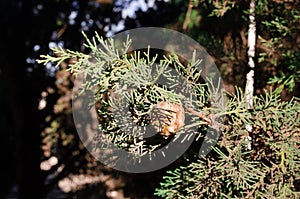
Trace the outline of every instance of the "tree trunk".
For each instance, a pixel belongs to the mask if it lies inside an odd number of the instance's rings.
[[[255,12],[255,7],[256,1],[254,0],[250,0],[250,5],[249,20],[250,20],[248,32],[248,64],[250,68],[250,71],[247,73],[246,80],[247,78],[245,91],[246,95],[246,99],[248,103],[248,108],[250,109],[253,105],[254,84],[254,72],[255,64],[254,59],[255,55],[256,35],[256,31]]]
[[[255,11],[256,1],[254,0],[250,0],[249,13],[249,20],[250,20],[248,32],[248,66],[250,67],[250,71],[247,73],[246,80],[246,86],[245,91],[246,99],[248,106],[247,108],[250,109],[253,107],[254,84],[254,72],[255,64],[254,59],[255,55],[256,37],[256,28],[255,15]],[[251,141],[252,139],[249,133],[246,137],[247,142],[248,140],[248,144],[247,148],[251,151]],[[250,124],[246,124],[246,129],[250,134],[252,131],[252,125]]]
[[[1,98],[0,103],[1,107],[0,111],[1,135],[1,148],[0,155],[5,158],[1,161],[4,168],[0,170],[1,182],[6,186],[1,186],[0,190],[0,195],[6,195],[14,183],[18,188],[18,198],[30,199],[41,198],[40,193],[42,182],[39,166],[40,160],[40,118],[37,108],[38,102],[38,98],[42,84],[33,76],[27,75],[26,54],[26,40],[33,26],[31,21],[32,11],[31,1],[6,0],[1,2],[1,15],[0,22],[2,29],[0,35],[2,39],[0,50],[1,65],[0,66],[0,96]]]

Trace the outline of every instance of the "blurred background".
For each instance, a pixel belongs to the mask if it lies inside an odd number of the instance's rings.
[[[165,27],[182,32],[190,36],[204,46],[214,59],[221,72],[227,91],[234,92],[234,86],[245,87],[245,76],[248,71],[247,61],[248,1],[220,1],[202,0],[196,1],[174,0],[10,0],[1,0],[0,23],[1,27],[0,62],[0,154],[1,161],[0,179],[0,198],[102,198],[155,198],[153,194],[166,169],[146,174],[131,174],[114,171],[97,162],[84,148],[76,133],[72,118],[71,97],[73,78],[66,70],[68,63],[63,63],[57,68],[54,64],[40,65],[35,61],[42,54],[52,54],[50,48],[58,46],[76,51],[87,51],[82,45],[84,41],[81,30],[91,38],[96,30],[102,37],[109,37],[121,31],[141,27]],[[293,96],[299,96],[299,48],[300,44],[299,23],[299,3],[295,1],[261,1],[257,2],[257,32],[258,36],[256,50],[258,66],[256,70],[255,94],[258,94],[271,87],[278,88],[283,99],[289,99]]]

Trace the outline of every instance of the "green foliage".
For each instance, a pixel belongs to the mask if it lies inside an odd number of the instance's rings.
[[[198,27],[201,20],[201,15],[199,15],[199,12],[195,10],[192,10],[190,14],[190,24],[189,22],[188,27],[189,29]]]
[[[210,9],[211,11],[209,15],[210,16],[223,17],[226,12],[230,10],[236,6],[237,6],[237,1],[233,0],[234,1],[227,0],[223,0],[219,1],[211,0],[206,1],[204,0],[194,0],[193,2],[192,0],[192,5],[195,7],[201,6],[202,8],[204,5],[205,9]]]
[[[223,131],[220,139],[207,158],[199,159],[197,155],[185,157],[185,161],[171,169],[167,172],[155,194],[163,198],[300,198],[300,192],[300,159],[299,155],[300,145],[300,106],[299,99],[294,99],[288,102],[281,101],[279,95],[285,87],[291,92],[300,79],[299,74],[299,45],[296,44],[299,27],[299,2],[257,0],[256,5],[256,19],[258,38],[257,48],[258,56],[258,67],[263,71],[269,71],[273,69],[271,74],[265,74],[270,78],[269,83],[274,85],[277,89],[260,96],[255,96],[253,109],[248,111],[242,92],[238,89],[236,94],[231,96],[227,104],[226,118],[227,125],[231,128]],[[222,18],[225,12],[230,12],[230,7],[224,9],[224,2],[235,2],[234,7],[242,7],[243,1],[205,1],[206,5],[210,4],[214,11],[209,15]],[[253,130],[249,133],[247,124],[251,124]],[[207,10],[209,6],[201,7],[200,12]],[[210,37],[204,36],[201,40],[210,41]],[[249,12],[245,8],[244,12],[247,20]],[[258,81],[266,76],[255,76]],[[200,1],[199,5],[204,5],[204,1]],[[198,152],[191,150],[192,155]]]
[[[300,3],[297,1],[290,1],[278,0],[274,1],[262,0],[256,0],[255,16],[257,33],[258,38],[256,48],[259,71],[266,75],[259,77],[256,74],[256,82],[264,87],[269,84],[276,88],[276,93],[280,93],[284,89],[290,92],[294,90],[296,84],[299,84],[299,77],[300,63],[298,33],[300,25],[300,14],[299,9]],[[247,47],[246,35],[243,29],[247,29],[247,22],[249,19],[249,5],[250,1],[243,1],[227,0],[217,1],[211,0],[205,1],[201,0],[193,1],[193,9],[190,15],[188,28],[191,35],[197,35],[199,31],[208,28],[200,24],[210,18],[216,27],[217,33],[210,32],[210,29],[215,30],[211,27],[207,32],[209,36],[201,38],[201,42],[204,40],[210,41],[211,37],[220,34],[225,34],[225,37],[213,39],[213,42],[218,43],[218,39],[223,40],[224,47],[215,48],[220,51],[224,50],[237,62],[247,63],[246,56],[241,61],[241,54],[246,54],[245,50]],[[234,28],[230,23],[236,23],[238,18],[242,19],[244,25],[238,24]],[[230,28],[232,28],[229,32],[222,33],[223,29]],[[224,60],[223,55],[218,55],[217,59]],[[242,35],[242,42],[239,37],[234,38],[234,35]],[[224,49],[225,46],[229,46],[229,49]],[[233,63],[225,63],[230,66]],[[212,20],[214,18],[218,18],[218,20]]]
[[[223,0],[221,1],[215,1],[211,0],[208,2],[214,6],[214,8],[211,13],[210,16],[215,16],[220,17],[224,16],[225,13],[230,10],[234,7],[236,6],[236,2],[234,1]]]
[[[283,1],[270,2],[265,0],[260,0],[257,4],[256,14],[259,37],[258,38],[262,45],[261,49],[259,52],[258,62],[266,67],[275,67],[277,71],[275,75],[269,79],[268,83],[277,87],[276,92],[279,93],[285,88],[291,92],[294,88],[296,83],[299,83],[300,66],[299,65],[300,60],[299,51],[299,46],[295,45],[300,24],[299,21],[300,16],[299,7],[299,2],[295,2],[291,3]]]
[[[78,59],[69,65],[69,71],[73,71],[74,75],[84,74],[87,79],[92,78],[82,86],[82,92],[96,88],[96,99],[91,105],[97,104],[100,123],[99,127],[110,141],[140,157],[164,145],[166,141],[160,137],[153,140],[147,140],[140,136],[140,130],[150,122],[149,117],[154,106],[163,101],[174,103],[180,103],[184,106],[186,113],[190,115],[192,123],[185,127],[185,131],[180,131],[174,136],[183,135],[183,139],[189,139],[190,135],[189,128],[199,127],[198,142],[200,142],[209,127],[214,128],[211,124],[218,123],[219,118],[226,117],[222,135],[218,143],[207,157],[200,159],[194,156],[189,158],[184,165],[168,172],[160,186],[156,191],[156,195],[166,198],[250,198],[295,198],[299,197],[300,159],[299,154],[300,108],[299,101],[295,99],[288,102],[281,101],[276,93],[271,92],[264,95],[254,97],[253,109],[248,110],[246,100],[241,90],[237,89],[237,93],[229,96],[225,109],[219,106],[215,106],[213,97],[220,92],[219,88],[213,87],[209,80],[203,84],[197,69],[202,62],[195,59],[195,51],[193,58],[186,64],[182,64],[176,54],[161,54],[153,53],[150,47],[146,50],[127,53],[131,43],[130,38],[123,45],[112,39],[105,40],[97,35],[91,41],[87,39],[86,45],[91,51],[89,55],[60,49],[54,49],[58,56],[42,56],[40,63],[61,62],[67,59]],[[136,123],[141,129],[126,126],[129,120]],[[127,111],[121,108],[126,107],[123,101],[118,99],[126,99],[130,107]],[[167,80],[165,87],[158,83],[159,77]],[[185,91],[191,92],[191,98],[187,98]],[[250,135],[248,132],[249,124],[252,129]],[[199,114],[204,115],[199,122]],[[213,120],[210,124],[205,119]],[[183,84],[179,76],[183,76]],[[176,70],[175,76],[172,70]],[[187,111],[191,108],[195,111]]]
[[[90,90],[95,90],[95,100],[90,105],[97,105],[98,108],[99,128],[107,137],[111,142],[118,146],[131,152],[139,157],[160,147],[166,143],[162,136],[154,136],[154,139],[144,139],[141,133],[151,121],[150,115],[156,105],[160,102],[168,102],[174,104],[181,104],[186,108],[194,110],[194,112],[187,112],[191,117],[192,123],[185,127],[185,131],[181,130],[174,136],[181,136],[184,132],[183,140],[189,138],[193,132],[188,133],[190,128],[197,126],[208,126],[207,122],[199,120],[197,114],[201,111],[207,117],[211,114],[215,114],[215,119],[220,116],[225,115],[222,111],[219,106],[215,106],[214,98],[219,92],[219,88],[211,88],[210,82],[203,84],[200,83],[200,72],[198,69],[202,62],[196,59],[196,52],[194,52],[192,58],[186,65],[182,64],[176,54],[162,54],[152,53],[150,47],[145,51],[136,51],[127,53],[131,43],[129,37],[123,45],[112,39],[105,40],[97,35],[90,41],[88,38],[85,46],[91,50],[89,55],[59,48],[53,50],[57,56],[43,55],[38,62],[45,64],[49,62],[56,62],[61,63],[67,59],[71,59],[76,58],[77,60],[70,64],[68,70],[73,72],[74,75],[82,74],[87,80],[82,87],[81,93]],[[130,125],[132,121],[137,124],[138,128]],[[165,82],[164,86],[159,84],[159,80]],[[166,114],[162,117],[169,117]],[[98,147],[105,147],[100,144]],[[172,109],[167,111],[171,113]]]
[[[280,85],[276,88],[275,92],[279,94],[281,93],[284,88],[288,88],[286,89],[290,92],[292,92],[295,86],[295,82],[299,82],[300,80],[300,70],[294,73],[287,75],[283,73],[280,74],[280,76],[274,76],[272,79],[271,77],[268,83],[271,84],[276,85],[276,84]]]
[[[300,115],[299,111],[300,107],[299,101],[295,99],[289,102],[284,102],[279,99],[279,96],[272,92],[263,96],[255,97],[254,102],[253,110],[249,111],[236,113],[228,115],[228,125],[230,129],[223,132],[221,138],[208,156],[203,159],[192,158],[192,160],[187,160],[187,166],[178,167],[173,170],[169,170],[160,186],[156,191],[156,195],[165,198],[299,198],[300,194],[299,180],[300,176],[300,156],[299,151],[300,143]],[[232,96],[227,105],[228,111],[237,110],[241,107],[245,106],[244,97],[239,91],[236,95]],[[246,129],[246,124],[251,124],[253,129],[250,135],[251,140],[247,139],[248,133]]]

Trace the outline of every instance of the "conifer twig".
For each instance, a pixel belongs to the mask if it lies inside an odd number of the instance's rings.
[[[203,120],[214,129],[218,131],[219,130],[223,128],[225,129],[229,129],[229,127],[220,123],[215,120],[215,118],[216,116],[212,114],[208,116],[207,116],[201,112],[197,111],[194,110],[194,109],[187,107],[185,107],[187,110],[188,111],[192,114],[199,117],[199,118]]]

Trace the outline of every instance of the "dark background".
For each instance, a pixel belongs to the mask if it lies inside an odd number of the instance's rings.
[[[44,119],[51,111],[51,105],[42,111],[37,109],[42,92],[49,86],[53,86],[56,78],[48,71],[46,71],[44,66],[38,65],[34,60],[38,58],[40,54],[47,54],[50,52],[49,47],[49,42],[56,42],[63,41],[65,47],[74,50],[79,50],[83,40],[81,33],[82,28],[80,25],[88,13],[92,19],[103,25],[116,22],[121,19],[120,12],[112,12],[112,4],[104,4],[98,7],[96,3],[92,4],[91,1],[50,1],[18,0],[4,0],[0,2],[0,24],[1,28],[0,35],[1,40],[0,49],[0,138],[0,156],[1,160],[0,181],[0,199],[9,193],[14,192],[21,198],[43,198],[47,190],[44,185],[47,174],[40,172],[40,162],[43,157],[41,149],[41,132],[44,127]],[[141,25],[146,26],[160,26],[174,18],[178,12],[179,7],[171,5],[166,6],[164,3],[158,3],[159,13],[153,16],[154,10],[145,12],[138,11],[137,14],[139,21],[132,19],[126,19],[126,28],[133,28]],[[68,24],[67,17],[73,9],[79,12],[74,25]],[[62,37],[58,38],[53,37],[53,32],[63,27],[61,20],[68,26]],[[105,37],[104,31],[94,24],[85,31],[90,35],[96,30]],[[58,96],[54,96],[48,103],[54,103]],[[33,49],[35,45],[39,45],[39,50],[35,52]],[[111,22],[105,22],[103,18],[110,18]],[[39,9],[38,5],[42,5],[42,9]],[[64,17],[62,13],[66,13]]]

